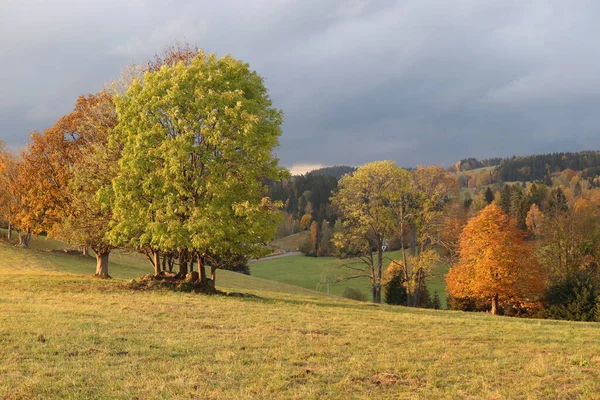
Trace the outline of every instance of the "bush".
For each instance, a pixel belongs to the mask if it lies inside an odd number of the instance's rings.
[[[393,305],[406,305],[407,301],[407,291],[404,285],[403,268],[402,262],[392,261],[386,270],[385,270],[382,282],[383,283],[385,298],[385,303]]]
[[[467,297],[463,298],[448,296],[447,299],[447,307],[449,310],[470,311],[485,311],[489,310],[489,305],[481,303]]]
[[[316,253],[314,251],[312,242],[309,237],[301,244],[299,248],[300,252],[306,256],[316,257]]]
[[[559,281],[550,287],[546,294],[546,303],[547,307],[546,314],[548,318],[555,319],[581,321],[597,321],[598,299],[599,290],[598,283],[591,275],[584,271],[580,271],[565,278]]]
[[[347,287],[346,287],[344,291],[342,297],[350,299],[360,301],[367,301],[367,298],[365,294],[358,290],[353,288]]]
[[[250,275],[250,268],[248,260],[245,256],[238,256],[230,259],[230,262],[226,265],[222,267],[222,269],[240,273],[247,275]]]
[[[317,257],[323,257],[328,255],[328,252],[326,248],[320,247],[317,251]]]
[[[248,263],[243,263],[245,264],[239,264],[235,266],[227,268],[224,269],[226,269],[235,272],[241,273],[246,275],[250,275],[250,267]]]
[[[415,307],[420,308],[434,308],[433,300],[431,296],[427,287],[428,286],[422,286],[418,293],[419,293],[418,298],[414,305]],[[439,303],[439,298],[438,301]]]

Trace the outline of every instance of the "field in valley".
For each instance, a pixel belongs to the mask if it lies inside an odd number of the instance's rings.
[[[347,286],[356,289],[363,293],[367,299],[372,300],[369,281],[365,278],[345,280],[343,279],[352,276],[357,272],[344,267],[348,260],[342,260],[332,257],[308,257],[301,255],[260,260],[251,264],[251,274],[254,276],[300,286],[309,289],[327,292],[327,283],[329,279],[329,293],[341,297]],[[437,290],[443,308],[446,304],[446,297],[444,275],[448,270],[448,265],[441,264],[433,271],[433,275],[430,279],[428,286],[431,296]],[[390,264],[391,260],[401,259],[399,251],[384,253],[384,270]]]
[[[220,289],[253,294],[257,297],[208,296],[168,291],[132,291],[125,288],[126,279],[140,270],[138,265],[127,266],[129,256],[123,254],[119,265],[112,265],[113,280],[92,279],[93,260],[75,256],[24,249],[0,243],[0,399],[67,398],[315,398],[600,398],[600,324],[515,319],[447,311],[419,310],[349,301],[294,286],[221,271],[217,283]]]

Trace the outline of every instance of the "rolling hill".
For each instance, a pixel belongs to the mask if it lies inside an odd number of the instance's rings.
[[[350,301],[291,286],[237,274],[230,279],[225,271],[219,275],[218,286],[253,293],[254,297],[224,297],[165,291],[133,291],[125,288],[125,277],[140,271],[138,265],[130,265],[125,256],[112,269],[118,279],[100,280],[89,276],[93,262],[85,258],[0,244],[0,399],[85,398],[201,398],[205,399],[296,398],[308,399],[389,398],[597,398],[600,391],[600,324],[514,319],[479,314],[402,308]]]

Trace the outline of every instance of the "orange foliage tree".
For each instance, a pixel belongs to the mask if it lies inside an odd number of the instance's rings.
[[[534,259],[532,246],[524,240],[524,233],[518,229],[515,222],[509,219],[496,204],[491,204],[468,222],[461,235],[459,245],[459,261],[446,276],[448,294],[454,297],[491,302],[491,314],[498,314],[499,304],[528,306],[534,304],[542,294],[544,287],[544,270]]]

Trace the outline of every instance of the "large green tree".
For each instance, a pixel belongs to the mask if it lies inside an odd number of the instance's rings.
[[[160,274],[159,256],[161,252],[178,253],[185,251],[194,256],[198,264],[201,283],[207,283],[203,268],[208,261],[213,268],[213,282],[216,267],[241,256],[256,257],[265,253],[262,244],[274,236],[279,215],[271,201],[265,197],[265,180],[279,180],[286,174],[272,154],[281,133],[282,113],[273,107],[261,77],[246,64],[229,56],[221,58],[200,52],[193,58],[175,62],[147,72],[140,78],[134,79],[126,93],[116,97],[119,124],[111,141],[122,149],[118,175],[113,181],[114,199],[114,220],[110,235],[113,244],[147,250],[154,262],[155,274]]]
[[[344,176],[339,182],[339,190],[332,198],[332,202],[338,209],[342,218],[342,230],[334,234],[334,244],[348,254],[357,256],[358,263],[346,266],[357,271],[353,277],[368,277],[371,283],[373,302],[380,304],[383,269],[383,246],[386,238],[392,237],[393,229],[393,204],[402,194],[398,192],[404,189],[397,184],[402,181],[407,172],[396,166],[393,161],[379,161],[364,165],[351,175]]]

